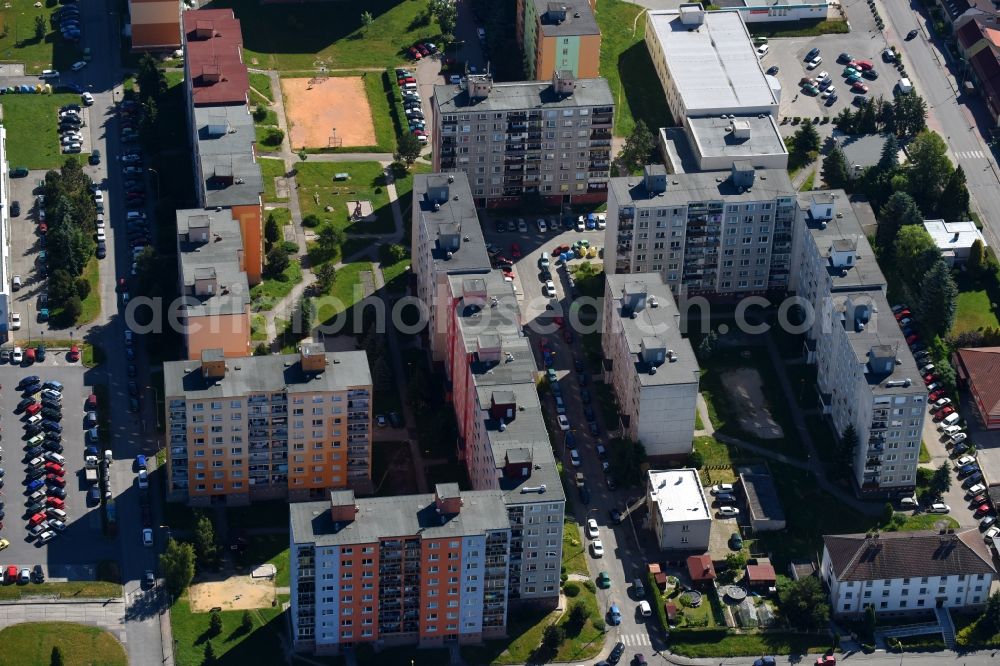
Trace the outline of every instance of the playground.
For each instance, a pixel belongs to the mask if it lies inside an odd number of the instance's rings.
[[[363,76],[341,77],[331,77],[320,74],[311,78],[281,78],[281,86],[285,101],[286,115],[290,124],[289,137],[292,150],[371,146],[378,145]]]

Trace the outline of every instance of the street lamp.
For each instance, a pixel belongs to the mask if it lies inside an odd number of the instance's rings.
[[[160,424],[158,404],[158,391],[154,386],[148,385],[144,388],[146,388],[152,391],[154,395],[154,400],[153,407],[156,418],[156,426],[159,430],[161,426]]]
[[[146,170],[155,175],[156,179],[156,197],[158,201],[160,197],[160,177],[158,171],[151,167]]]

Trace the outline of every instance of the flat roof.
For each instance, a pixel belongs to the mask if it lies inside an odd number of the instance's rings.
[[[647,474],[647,489],[657,506],[661,523],[684,522],[696,520],[711,520],[710,510],[701,485],[697,470],[685,468],[670,470],[649,470]]]
[[[422,237],[433,240],[431,255],[435,272],[461,273],[489,271],[491,267],[482,230],[472,196],[467,176],[463,171],[445,174],[416,174],[413,178],[413,224],[423,229]],[[446,246],[437,240],[444,234],[458,237],[458,248]],[[429,190],[441,195],[438,199],[429,195]]]
[[[300,354],[275,354],[264,356],[251,356],[225,359],[226,373],[222,378],[205,379],[201,360],[172,361],[164,363],[164,392],[167,397],[184,397],[190,400],[238,397],[256,393],[286,392],[291,393],[335,392],[371,386],[372,380],[366,353],[362,351],[325,352],[326,364],[322,372],[308,372],[303,369]]]
[[[661,273],[655,273],[615,274],[607,275],[606,279],[613,301],[612,311],[615,322],[614,334],[624,334],[633,363],[633,368],[642,386],[652,386],[699,383],[699,366],[689,340],[683,337],[679,328],[680,314],[669,287],[664,281]],[[674,352],[674,360],[667,360],[654,367],[642,359],[643,344],[649,347],[662,343],[663,349]],[[635,312],[629,307],[624,314],[622,308],[628,305],[623,292],[636,290],[642,288],[645,294],[645,307]]]
[[[740,474],[740,480],[746,496],[751,518],[755,520],[782,521],[786,520],[785,514],[776,490],[773,478],[769,473],[760,473],[746,472]]]
[[[690,129],[690,138],[697,152],[704,157],[730,157],[734,159],[749,159],[755,156],[781,154],[788,154],[774,117],[767,114],[757,114],[724,119],[717,116],[686,119],[686,123]],[[737,132],[731,131],[735,123],[740,130],[745,129],[749,134],[749,138],[737,138]]]
[[[534,3],[536,15],[540,18],[541,31],[544,35],[553,37],[600,34],[595,16],[588,0],[562,0],[558,2],[551,0],[530,0]],[[562,19],[556,22],[549,13],[550,7],[557,10]]]
[[[290,503],[291,540],[295,543],[313,543],[319,546],[377,543],[380,539],[407,537],[430,539],[478,535],[491,531],[510,530],[501,492],[489,490],[460,492],[462,506],[458,514],[442,514],[438,512],[434,494],[406,495],[355,499],[357,512],[353,521],[333,522],[330,501]]]
[[[657,208],[674,205],[686,205],[691,202],[722,201],[729,203],[768,201],[781,197],[793,197],[797,193],[784,169],[754,169],[755,179],[752,187],[746,189],[735,186],[731,178],[731,171],[703,171],[668,174],[666,191],[652,194],[647,191],[642,176],[612,177],[609,182],[619,202],[628,201],[637,208]]]
[[[474,111],[480,112],[571,108],[604,106],[613,107],[614,99],[607,82],[604,78],[589,79],[575,79],[575,91],[570,95],[556,94],[550,81],[534,81],[503,83],[493,82],[488,97],[472,98],[468,95],[465,82],[454,85],[434,85],[434,102],[441,115]]]
[[[702,109],[756,107],[777,105],[777,101],[762,69],[750,36],[738,11],[730,10],[703,12],[703,21],[698,25],[683,24],[680,10],[648,11],[647,32],[652,30],[659,42],[671,77],[689,114],[696,114]]]
[[[973,221],[946,222],[942,220],[925,220],[923,225],[937,246],[942,252],[953,251],[957,249],[969,249],[977,239],[986,245],[985,239]]]
[[[844,268],[832,266],[828,261],[827,271],[831,279],[833,292],[884,289],[887,283],[877,263],[873,250],[864,233],[856,212],[856,207],[868,204],[852,203],[844,190],[825,190],[799,193],[798,198],[799,207],[805,211],[804,222],[821,256],[829,258],[834,244],[846,240],[855,244],[855,256],[853,266]],[[833,203],[833,217],[828,219],[811,217],[810,206],[814,200],[818,203]]]
[[[216,315],[227,315],[244,313],[251,300],[247,276],[240,263],[240,256],[243,251],[242,238],[238,222],[234,220],[228,210],[183,209],[176,211],[178,260],[181,280],[188,301],[183,312],[190,317]],[[201,297],[189,292],[198,280],[214,279],[218,287],[212,295]],[[188,234],[191,227],[203,227],[207,224],[208,237],[205,242],[195,241]]]
[[[194,107],[194,120],[196,131],[196,148],[201,167],[202,180],[198,185],[204,197],[204,205],[209,208],[259,204],[263,188],[263,179],[260,165],[255,160],[255,127],[247,106],[242,104],[228,106]]]
[[[194,106],[212,105],[246,104],[249,87],[248,70],[242,60],[241,49],[243,43],[240,20],[236,19],[232,9],[201,9],[181,12],[186,55],[185,60],[185,74],[192,84],[192,97]]]

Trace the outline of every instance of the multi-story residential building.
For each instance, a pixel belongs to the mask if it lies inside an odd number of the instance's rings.
[[[364,351],[327,353],[321,344],[302,344],[299,353],[226,358],[220,350],[204,350],[199,361],[177,361],[164,363],[164,392],[169,455],[167,459],[168,499],[195,505],[221,504],[240,505],[259,499],[287,498],[291,500],[318,499],[331,489],[356,488],[370,491],[372,379]]]
[[[433,361],[443,361],[447,350],[446,330],[450,314],[451,300],[448,296],[449,276],[483,274],[492,270],[466,174],[460,172],[452,174],[418,174],[414,176],[413,189],[411,257],[416,286],[416,295],[428,308],[428,336]]]
[[[625,275],[607,275],[605,285],[602,341],[604,381],[611,386],[619,404],[622,434],[635,441],[641,441],[650,459],[679,458],[691,453],[699,379],[699,367],[689,341],[681,336],[679,313],[670,290],[659,272]]]
[[[178,321],[183,330],[187,359],[198,360],[206,349],[221,349],[225,356],[240,357],[248,355],[251,350],[250,292],[244,262],[242,239],[238,225],[226,211],[207,211],[203,209],[186,209],[176,211],[177,229],[177,252],[181,301],[177,313]]]
[[[918,458],[928,397],[919,371],[885,296],[886,283],[852,206],[868,207],[868,203],[850,203],[847,194],[840,190],[800,194],[804,231],[797,236],[790,289],[805,302],[806,361],[817,365],[817,388],[823,414],[828,416],[840,436],[852,425],[859,439],[853,458],[854,482],[862,495],[899,496],[911,494],[915,488]]]
[[[549,204],[576,203],[599,203],[605,201],[610,170],[614,100],[605,78],[577,79],[568,73],[555,72],[550,82],[528,82],[494,83],[490,74],[467,76],[459,85],[435,85],[433,103],[434,171],[466,173],[477,207],[495,207],[521,205],[524,196],[538,195]]]
[[[674,469],[670,470],[651,470],[647,471],[646,501],[650,523],[660,549],[677,553],[690,551],[700,553],[708,551],[712,520],[710,507],[705,498],[697,469]]]
[[[501,510],[503,499],[499,491],[459,491],[458,484],[438,484],[433,494],[356,499],[352,490],[332,491],[327,501],[292,504],[290,520],[292,637],[295,649],[330,655],[363,644],[439,647],[448,642],[467,644],[505,636],[508,612],[507,575],[511,554],[511,526]]]
[[[744,116],[761,114],[778,116],[778,85],[765,76],[750,35],[738,11],[731,9],[716,11],[704,11],[699,3],[681,4],[678,9],[652,10],[647,13],[645,40],[653,64],[665,93],[668,106],[675,121],[679,123],[690,117],[717,116],[728,113]]]
[[[836,616],[861,617],[867,606],[873,606],[879,616],[903,615],[945,608],[959,610],[978,609],[986,603],[996,571],[990,551],[979,531],[975,527],[955,530],[825,535],[820,575],[828,588],[832,611]]]
[[[746,162],[758,169],[771,169],[788,170],[788,153],[778,128],[776,117],[771,115],[737,116],[730,114],[723,114],[719,116],[690,117],[683,120],[682,127],[659,128],[659,148],[668,171],[673,174],[701,171],[716,171],[729,169],[735,161]]]
[[[996,4],[992,4],[988,9],[979,7],[968,10],[955,20],[953,26],[957,44],[968,65],[967,72],[972,81],[965,85],[978,87],[980,95],[984,100],[995,125],[1000,124],[1000,35],[1000,16]],[[979,4],[987,5],[986,1]]]
[[[263,178],[255,153],[255,131],[248,105],[249,78],[247,68],[242,59],[242,38],[240,24],[230,9],[192,10],[183,12],[183,26],[186,108],[192,146],[195,186],[199,207],[214,210],[225,209],[239,224],[242,237],[245,269],[249,283],[255,285],[261,281],[263,262],[262,206]]]
[[[129,32],[132,52],[171,51],[181,47],[181,3],[176,0],[128,0]]]
[[[601,35],[594,13],[593,0],[564,0],[560,2],[549,0],[518,0],[516,25],[518,42],[522,50],[527,78],[535,80],[548,80],[556,71],[567,71],[577,78],[595,78],[599,76],[599,62]]]
[[[646,166],[643,177],[612,178],[609,190],[604,261],[607,273],[635,273],[660,272],[675,296],[700,295],[731,299],[750,294],[786,290],[788,282],[796,208],[795,190],[783,169],[754,169],[748,162],[738,161],[727,171],[667,174],[663,165]]]

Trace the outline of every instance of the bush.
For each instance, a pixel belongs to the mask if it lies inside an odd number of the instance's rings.
[[[80,299],[86,299],[91,290],[90,283],[84,278],[80,277],[75,280],[75,290]]]
[[[284,131],[278,128],[269,128],[266,133],[263,139],[263,144],[270,146],[280,146],[284,138]]]
[[[565,596],[570,598],[578,596],[581,590],[579,585],[575,582],[567,582],[563,587],[563,592]]]
[[[299,248],[297,243],[293,241],[284,241],[278,245],[288,253],[288,254],[293,255],[298,253]]]
[[[82,313],[82,300],[77,296],[73,296],[65,301],[64,310],[65,316],[70,320],[74,322],[79,318]]]
[[[314,228],[319,226],[322,221],[317,215],[313,214],[309,214],[302,218],[302,226],[310,228]]]
[[[255,122],[259,123],[265,120],[267,116],[267,111],[266,107],[262,106],[255,106],[253,113],[253,118]]]

